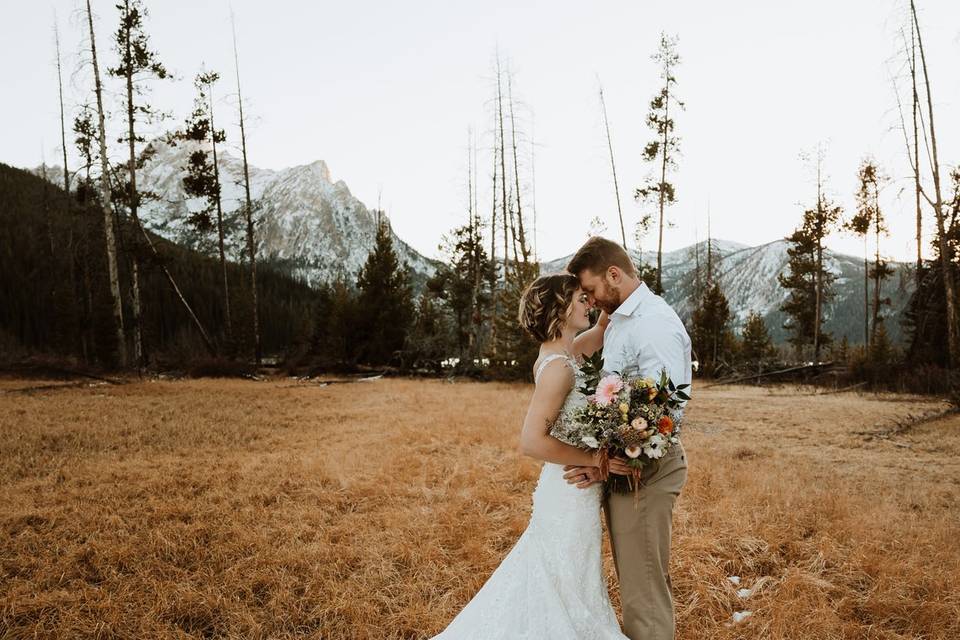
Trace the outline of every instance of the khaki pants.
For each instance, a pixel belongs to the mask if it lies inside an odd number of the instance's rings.
[[[674,612],[669,571],[673,507],[687,478],[687,462],[682,446],[674,446],[659,462],[644,469],[638,498],[631,493],[611,493],[605,498],[604,509],[619,581],[623,615],[624,633],[633,640],[673,640],[675,631]]]

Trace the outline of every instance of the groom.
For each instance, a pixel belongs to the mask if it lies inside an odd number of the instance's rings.
[[[639,496],[608,491],[604,506],[620,588],[625,634],[635,640],[673,640],[675,628],[669,564],[673,507],[687,478],[687,463],[682,444],[671,448],[658,462],[644,468]],[[567,270],[578,277],[582,287],[593,303],[610,317],[603,335],[604,370],[609,372],[633,370],[637,374],[658,379],[663,368],[676,385],[691,383],[691,342],[681,321],[671,307],[640,280],[631,259],[620,245],[600,237],[592,237],[582,246],[569,263]],[[597,469],[592,467],[567,467],[566,480],[582,488],[599,481]],[[630,469],[621,458],[610,462],[610,472],[626,475]]]

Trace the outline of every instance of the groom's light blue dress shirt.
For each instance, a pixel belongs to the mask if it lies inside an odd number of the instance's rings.
[[[682,322],[676,313],[662,298],[651,291],[644,282],[610,315],[610,321],[605,330],[603,348],[604,370],[646,376],[659,380],[660,373],[665,368],[669,377],[677,385],[691,383],[692,376],[691,357],[691,342]]]

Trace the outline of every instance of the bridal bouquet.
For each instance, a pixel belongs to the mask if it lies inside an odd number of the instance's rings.
[[[624,456],[633,470],[633,476],[628,478],[631,485],[640,478],[640,474],[645,466],[658,460],[674,445],[678,443],[681,414],[679,410],[690,397],[685,391],[690,385],[675,385],[663,370],[658,381],[652,378],[623,376],[617,373],[594,377],[595,387],[590,383],[580,391],[589,392],[586,404],[569,410],[561,421],[564,439],[586,449],[599,450],[601,454],[600,472],[606,478],[609,472],[608,461],[611,456]]]

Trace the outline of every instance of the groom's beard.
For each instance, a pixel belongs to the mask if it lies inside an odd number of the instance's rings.
[[[613,287],[606,284],[603,298],[599,298],[595,297],[595,305],[604,311],[609,315],[613,313],[620,305],[622,301],[621,299],[619,287]]]

